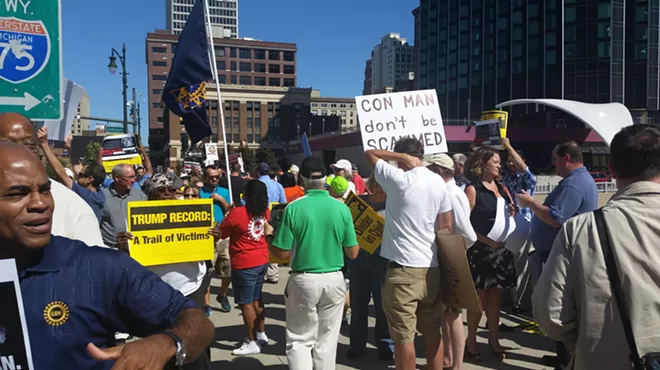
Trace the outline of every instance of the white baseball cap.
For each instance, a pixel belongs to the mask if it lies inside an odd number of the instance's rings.
[[[429,165],[434,164],[439,166],[454,171],[454,162],[451,157],[444,153],[437,153],[435,154],[423,156],[425,157],[423,159],[425,167]]]
[[[349,173],[352,172],[352,165],[350,161],[343,159],[342,159],[333,164],[331,164],[330,167],[332,168],[336,168],[344,170]]]
[[[295,175],[299,173],[299,167],[296,165],[294,164],[290,166],[289,172]]]

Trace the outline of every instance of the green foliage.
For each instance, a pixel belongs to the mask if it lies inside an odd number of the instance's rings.
[[[85,149],[84,160],[85,163],[96,163],[97,161],[98,150],[101,145],[98,142],[90,141],[87,145]]]
[[[270,165],[276,164],[277,162],[276,158],[273,152],[270,148],[264,147],[257,149],[255,156],[256,163],[255,166],[262,162],[266,162]]]
[[[48,177],[54,180],[60,181],[59,180],[59,178],[50,164],[51,163],[45,163],[45,167],[47,172]],[[66,168],[68,164],[68,162],[62,158],[58,158],[58,159],[62,165]]]
[[[244,170],[247,172],[252,171],[257,165],[256,159],[253,151],[246,147],[243,147],[239,149],[239,151],[242,155],[243,160],[244,164]]]

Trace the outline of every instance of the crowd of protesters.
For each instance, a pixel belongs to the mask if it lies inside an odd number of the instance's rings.
[[[140,146],[144,166],[116,165],[107,176],[101,162],[63,165],[49,146],[45,129],[36,130],[32,122],[20,114],[0,113],[0,168],[0,257],[17,259],[31,340],[36,347],[36,368],[111,368],[159,368],[180,364],[185,369],[210,369],[211,321],[210,278],[221,280],[217,300],[223,312],[231,311],[229,286],[242,315],[247,336],[232,353],[237,356],[256,355],[269,343],[264,324],[269,315],[262,297],[263,283],[278,283],[280,267],[271,260],[289,260],[291,271],[285,292],[286,352],[290,369],[335,369],[339,330],[350,314],[350,347],[346,355],[351,360],[367,355],[369,304],[373,302],[376,318],[373,342],[380,360],[394,360],[397,369],[416,368],[415,337],[422,334],[428,369],[461,369],[463,361],[478,362],[483,359],[476,339],[483,312],[466,311],[467,330],[463,325],[463,309],[444,305],[436,236],[442,231],[462,236],[474,286],[486,317],[487,341],[493,359],[504,361],[508,354],[500,342],[500,331],[512,329],[501,323],[502,300],[511,301],[511,314],[530,312],[547,335],[557,341],[557,357],[546,357],[543,362],[556,368],[632,368],[630,361],[660,349],[660,317],[657,312],[660,253],[657,249],[660,227],[654,213],[660,202],[660,129],[641,124],[622,129],[611,143],[611,171],[620,190],[601,211],[605,221],[598,221],[598,187],[583,165],[582,150],[576,142],[559,143],[550,154],[557,172],[563,179],[542,203],[534,198],[537,178],[507,138],[502,140],[503,151],[484,146],[469,154],[424,154],[424,145],[415,138],[400,139],[391,151],[369,150],[364,153],[371,175],[364,181],[356,164],[341,158],[328,168],[314,155],[284,171],[276,163],[260,163],[246,174],[237,163],[226,172],[215,164],[194,172],[176,174],[173,168],[157,174]],[[132,236],[127,229],[128,202],[197,199],[213,200],[215,224],[208,232],[215,242],[215,259],[144,267],[129,258]],[[360,248],[347,198],[355,193],[385,219],[382,243],[373,254]],[[47,298],[39,293],[46,286],[67,286],[72,321],[61,333],[47,332],[41,323]],[[287,204],[276,224],[271,218],[272,203]],[[41,154],[54,171],[56,181],[49,181],[39,158]],[[90,283],[103,288],[89,295]],[[122,344],[128,334],[141,338]],[[610,261],[619,272],[614,279]]]

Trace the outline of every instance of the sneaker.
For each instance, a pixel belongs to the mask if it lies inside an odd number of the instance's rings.
[[[204,308],[204,313],[207,318],[209,318],[212,314],[212,310],[211,306],[207,305],[205,305]]]
[[[243,343],[241,347],[232,351],[232,355],[237,356],[243,356],[257,354],[261,353],[261,349],[259,345],[256,341],[247,341]]]
[[[222,311],[226,312],[230,312],[232,308],[227,297],[225,296],[217,296],[216,299],[216,301],[220,304],[221,308]]]
[[[257,335],[256,340],[259,345],[263,347],[268,345],[269,339],[265,333],[257,333]]]

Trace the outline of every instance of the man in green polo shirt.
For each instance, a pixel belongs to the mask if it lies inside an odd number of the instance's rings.
[[[292,265],[292,274],[287,284],[286,293],[286,349],[289,366],[291,370],[326,369],[335,369],[337,344],[346,292],[346,285],[341,270],[344,265],[344,254],[352,260],[358,256],[359,250],[350,210],[345,204],[331,197],[325,189],[325,167],[322,161],[315,157],[308,157],[302,163],[300,172],[302,176],[306,195],[289,204],[285,209],[280,227],[274,240],[268,235],[267,240],[272,242],[271,253],[280,258],[287,258],[290,252],[293,256]]]

